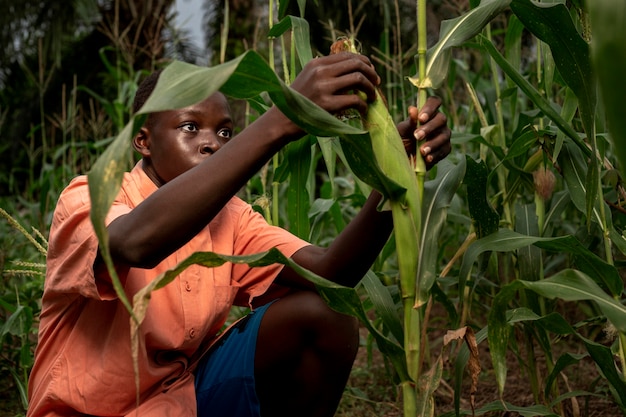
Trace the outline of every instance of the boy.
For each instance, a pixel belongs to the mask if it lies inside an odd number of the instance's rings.
[[[332,416],[338,404],[358,348],[357,320],[332,311],[315,292],[312,285],[289,268],[276,265],[260,268],[229,264],[216,268],[190,267],[166,287],[154,292],[141,332],[139,360],[140,380],[138,407],[130,348],[128,314],[117,299],[108,274],[98,254],[98,244],[89,219],[89,200],[86,177],[79,177],[70,184],[59,199],[51,230],[38,347],[29,385],[30,405],[28,416],[58,415],[225,416]],[[143,159],[125,177],[122,188],[107,217],[110,246],[119,276],[129,297],[160,274],[198,250],[237,255],[256,253],[275,247],[302,266],[343,285],[355,285],[371,265],[392,231],[391,215],[375,210],[381,196],[374,191],[358,215],[327,249],[313,246],[268,223],[234,194],[282,147],[304,134],[276,108],[272,108],[234,138],[228,103],[220,92],[201,102],[183,109],[151,114],[132,142]],[[291,86],[331,113],[353,108],[364,112],[368,102],[345,91],[360,90],[372,101],[379,79],[367,57],[344,53],[311,60]],[[415,152],[414,138],[427,139],[420,149],[430,167],[450,152],[450,133],[438,99],[430,99],[418,115],[422,125],[416,130],[417,110],[412,108],[410,118],[398,126],[409,147]],[[215,338],[233,304],[252,306],[255,310],[217,342]],[[136,108],[140,107],[155,86],[158,74],[147,78],[137,93]]]

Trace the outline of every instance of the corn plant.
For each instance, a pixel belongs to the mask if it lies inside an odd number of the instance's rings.
[[[0,294],[0,307],[7,312],[6,320],[4,316],[0,328],[0,345],[6,361],[2,367],[2,371],[10,373],[19,392],[19,396],[23,409],[27,409],[28,403],[27,394],[28,374],[33,361],[34,345],[33,336],[36,332],[35,322],[40,309],[39,300],[41,296],[45,264],[41,262],[41,258],[45,258],[47,251],[47,241],[39,231],[33,228],[32,232],[28,232],[18,221],[5,210],[0,207],[0,216],[36,250],[38,256],[32,261],[22,260],[12,262],[10,267],[4,268],[2,272],[3,276],[13,278],[11,282],[13,286]]]
[[[462,31],[475,32],[468,28],[472,21],[486,24],[498,13],[510,9],[513,13],[509,23],[532,33],[541,51],[542,63],[537,64],[538,87],[529,81],[509,48],[504,56],[494,44],[489,31],[476,35],[477,45],[487,54],[492,70],[503,71],[507,97],[503,93],[500,77],[493,78],[494,101],[483,102],[492,117],[493,125],[488,125],[480,100],[473,100],[481,119],[481,159],[477,167],[495,161],[494,175],[498,177],[498,197],[486,205],[489,216],[473,214],[474,225],[479,239],[467,247],[459,273],[459,294],[463,294],[463,320],[481,281],[500,277],[494,267],[489,268],[482,254],[503,253],[492,263],[499,263],[498,270],[510,272],[491,284],[499,288],[489,312],[488,329],[488,337],[498,386],[502,396],[506,374],[505,356],[512,327],[523,322],[529,339],[528,348],[536,341],[546,356],[549,376],[541,390],[537,374],[530,373],[537,404],[534,411],[549,414],[569,397],[560,394],[554,383],[567,364],[578,361],[568,354],[554,359],[549,335],[571,335],[579,339],[610,385],[617,405],[624,411],[624,369],[616,366],[611,348],[596,343],[585,337],[580,328],[568,325],[561,315],[551,311],[555,304],[548,300],[593,301],[599,320],[608,320],[617,335],[613,349],[624,364],[624,328],[623,284],[613,259],[614,253],[624,254],[624,238],[614,226],[612,217],[619,218],[619,202],[613,216],[607,203],[615,194],[620,201],[622,192],[619,180],[612,191],[601,182],[608,172],[615,173],[606,132],[598,131],[604,123],[597,110],[606,110],[609,115],[614,102],[603,108],[597,101],[596,76],[601,70],[600,85],[605,85],[621,68],[606,64],[607,49],[623,58],[624,37],[612,37],[601,27],[596,64],[592,62],[589,43],[594,37],[594,24],[590,24],[588,11],[577,2],[569,10],[564,2],[536,2],[528,0],[496,1],[485,0],[464,15],[442,25],[440,41],[430,49],[430,67],[434,72],[430,79],[442,81],[450,63],[447,48],[468,40]],[[579,235],[589,237],[597,234],[603,244],[594,248],[572,235],[549,235],[558,231],[555,225],[567,208],[573,208],[580,222]],[[588,8],[595,14],[595,27],[603,26],[602,14],[611,9],[615,20],[623,19],[623,7],[615,2],[599,2]],[[539,111],[510,114],[510,120],[502,117],[503,106],[518,107],[524,97],[524,106],[534,106]],[[608,126],[614,126],[613,146],[617,155],[621,153],[621,122],[613,117]],[[567,254],[566,262],[560,261],[557,271],[546,268],[548,256],[559,252]],[[555,178],[546,171],[556,169],[561,174],[566,192],[554,194]],[[534,203],[526,203],[521,191],[532,186],[534,177]],[[515,406],[503,401],[484,407],[488,409],[512,410]],[[522,33],[519,29],[505,42],[505,47],[514,48]],[[480,200],[484,201],[491,175],[485,175]],[[533,370],[534,355],[529,349],[528,363]],[[480,261],[478,271],[471,273],[476,261]],[[505,177],[498,171],[506,167]],[[509,311],[511,303],[518,307]],[[490,205],[497,202],[497,211]]]
[[[316,284],[331,307],[359,318],[392,368],[392,380],[401,389],[405,416],[437,414],[432,401],[441,380],[453,379],[455,415],[472,413],[461,409],[462,375],[467,367],[475,377],[477,346],[471,343],[474,330],[479,347],[488,342],[500,399],[477,407],[476,413],[515,412],[526,415],[564,415],[566,402],[572,407],[596,392],[571,391],[560,384],[564,370],[591,357],[600,372],[600,385],[608,386],[617,408],[625,410],[624,291],[620,272],[626,252],[622,183],[626,129],[620,109],[624,93],[626,10],[619,0],[570,1],[474,0],[469,11],[441,24],[439,41],[428,49],[418,41],[422,65],[399,69],[397,74],[415,72],[410,81],[422,91],[451,92],[456,83],[462,84],[469,99],[449,115],[454,124],[455,153],[424,178],[424,192],[408,227],[399,227],[378,261],[356,289],[338,286],[304,271],[275,251],[247,257],[229,257],[213,253],[198,253],[158,279],[129,301],[117,286],[134,326],[139,326],[151,292],[169,283],[181,269],[195,262],[209,267],[228,262],[244,262],[253,266],[277,262],[291,265]],[[90,172],[94,205],[92,218],[106,255],[106,231],[102,220],[115,194],[126,163],[132,156],[130,140],[146,113],[188,105],[220,90],[231,97],[246,99],[249,107],[261,113],[268,107],[267,96],[311,135],[286,149],[247,187],[250,195],[271,192],[272,204],[263,206],[268,219],[315,243],[324,244],[340,231],[370,188],[380,189],[391,206],[412,196],[414,176],[398,179],[383,159],[375,129],[384,125],[371,121],[355,126],[335,119],[288,88],[290,80],[312,56],[306,19],[284,15],[288,1],[278,2],[278,22],[270,15],[269,36],[282,46],[282,55],[266,59],[251,51],[211,69],[175,62],[164,72],[155,93],[138,116],[128,122]],[[437,302],[445,306],[453,332],[445,340],[468,340],[453,360],[453,375],[446,375],[443,360],[428,343],[430,308]],[[507,353],[513,351],[528,371],[535,404],[524,407],[506,396]],[[16,318],[3,327],[4,340],[24,337],[22,350],[33,348],[23,327],[30,307],[20,292],[19,301],[3,294],[4,306]],[[126,119],[127,89],[108,109],[122,126]],[[482,59],[483,67],[468,67],[455,53],[469,51]],[[407,91],[389,91],[392,109],[402,108]],[[577,307],[587,315],[584,321],[566,316],[563,305]],[[582,348],[584,353],[554,348],[562,338]],[[546,375],[536,371],[538,354],[546,357]],[[595,337],[603,326],[611,340],[601,345]],[[529,45],[536,54],[525,62],[520,51]],[[445,250],[450,259],[444,270],[439,267]],[[26,377],[20,370],[14,379],[23,385]],[[370,117],[387,117],[382,107]],[[458,213],[447,217],[452,200]],[[320,173],[316,166],[322,160],[327,171]],[[317,188],[316,177],[323,177],[323,184]],[[301,17],[306,2],[299,1]],[[503,29],[493,23],[507,21]],[[465,210],[471,220],[464,223]]]

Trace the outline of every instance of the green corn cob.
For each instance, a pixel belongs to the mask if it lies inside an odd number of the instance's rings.
[[[378,165],[386,176],[406,189],[406,193],[399,197],[385,196],[392,212],[399,268],[401,289],[404,311],[404,342],[409,374],[414,382],[419,374],[420,316],[416,308],[426,302],[425,290],[419,287],[417,280],[419,245],[419,238],[421,230],[421,203],[424,183],[419,184],[417,176],[408,158],[401,138],[381,94],[377,92],[376,100],[369,104],[366,115],[362,119],[363,127],[369,131],[374,152]],[[348,51],[358,53],[352,40],[346,38],[333,43],[332,52]],[[419,153],[416,158],[422,159]],[[424,166],[423,161],[418,165]]]

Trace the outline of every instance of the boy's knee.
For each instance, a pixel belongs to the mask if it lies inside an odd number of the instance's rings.
[[[351,331],[351,333],[358,333],[358,320],[354,317],[333,310],[317,293],[309,292],[302,294],[302,299],[298,301],[301,305],[300,311],[307,316],[307,318],[324,325],[324,327],[339,327],[346,331]]]
[[[307,315],[306,320],[310,320],[319,344],[324,348],[346,355],[348,359],[352,360],[358,349],[359,343],[359,323],[356,318],[336,311],[329,307],[327,303],[316,293],[311,292],[304,296],[302,300],[302,313]]]

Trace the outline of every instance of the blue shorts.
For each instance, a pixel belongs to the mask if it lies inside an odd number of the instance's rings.
[[[213,346],[208,354],[201,360],[195,373],[195,383],[198,417],[260,417],[260,407],[255,388],[254,363],[258,330],[263,316],[270,304],[267,304],[254,310],[232,327],[224,337]]]

